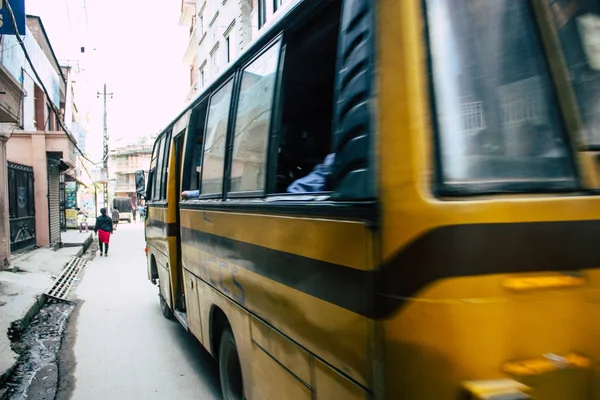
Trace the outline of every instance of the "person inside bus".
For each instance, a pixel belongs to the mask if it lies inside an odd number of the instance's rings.
[[[327,190],[328,178],[332,171],[333,164],[335,160],[335,153],[330,153],[325,158],[322,163],[316,165],[312,171],[307,175],[292,182],[287,189],[287,193],[309,193],[322,192]]]
[[[181,196],[182,200],[192,199],[197,198],[199,197],[200,191],[198,190],[189,190],[181,192]]]

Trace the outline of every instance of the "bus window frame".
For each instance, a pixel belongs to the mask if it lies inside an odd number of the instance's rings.
[[[256,51],[252,57],[247,60],[236,69],[236,84],[234,90],[235,99],[230,114],[230,125],[228,131],[227,152],[225,160],[226,166],[224,178],[223,199],[256,198],[264,198],[269,194],[268,189],[271,185],[268,179],[273,179],[272,172],[276,167],[276,163],[272,163],[272,150],[273,142],[277,141],[274,137],[279,131],[279,127],[275,127],[275,113],[279,114],[280,104],[280,98],[282,66],[283,61],[282,56],[285,52],[284,32],[280,31],[266,44]],[[266,174],[263,190],[241,191],[232,192],[230,187],[233,156],[234,140],[237,112],[244,70],[273,47],[279,44],[279,56],[271,104],[271,109],[268,134],[265,154],[266,158],[265,162]]]
[[[374,210],[377,196],[352,199],[332,199],[336,192],[335,184],[332,191],[309,193],[288,193],[274,192],[277,167],[279,137],[281,129],[282,111],[283,107],[281,103],[283,75],[285,71],[285,59],[287,51],[288,32],[310,20],[309,15],[329,5],[327,1],[319,0],[309,3],[301,2],[290,10],[290,14],[299,18],[285,17],[279,20],[253,43],[226,69],[177,116],[175,122],[188,110],[193,110],[204,102],[210,107],[210,98],[231,79],[234,79],[229,118],[229,122],[233,121],[237,109],[239,85],[241,70],[271,46],[276,40],[281,40],[279,67],[275,91],[267,156],[267,170],[265,189],[257,192],[229,192],[230,172],[232,145],[233,126],[228,125],[223,190],[221,194],[199,194],[197,198],[180,201],[181,208],[194,209],[201,207],[231,209],[261,210],[268,212],[277,212],[324,216],[355,216],[359,218],[365,214],[369,220],[376,214]],[[376,162],[374,152],[369,152],[369,183],[372,187],[372,191],[377,192],[377,183],[373,176]],[[191,151],[184,154],[185,159],[182,168],[191,169]],[[374,127],[369,134],[372,141],[376,140],[377,133]],[[204,124],[204,135],[208,119],[208,109]],[[377,116],[373,114],[370,121],[376,120]],[[201,179],[197,189],[201,191]],[[194,130],[188,128],[188,135]],[[334,142],[334,129],[331,133]],[[186,145],[191,142],[187,138]]]
[[[266,197],[276,194],[276,180],[279,157],[279,152],[280,136],[282,132],[283,116],[283,101],[284,97],[283,88],[283,80],[285,68],[285,63],[287,51],[287,44],[288,38],[287,31],[284,30],[280,35],[282,41],[280,51],[280,56],[274,93],[273,108],[271,123],[271,135],[269,138],[269,146],[267,156],[268,164],[265,189]],[[273,162],[270,160],[276,160]]]
[[[156,165],[158,156],[157,143],[158,145],[159,137],[154,142],[148,174],[148,180],[146,190],[146,202],[152,203],[153,201],[154,186],[155,186]]]
[[[200,193],[197,199],[202,200],[210,199],[214,200],[223,199],[223,189],[225,185],[225,172],[227,163],[228,143],[231,125],[230,127],[232,105],[235,100],[234,96],[236,89],[236,84],[238,72],[237,69],[224,76],[222,82],[208,93],[206,97],[207,101],[207,109],[203,131],[204,136],[202,149],[201,168],[199,179],[198,189]],[[222,178],[223,182],[221,188],[221,192],[206,194],[202,194],[202,179],[204,172],[204,149],[206,145],[206,131],[208,122],[210,115],[210,107],[212,99],[216,93],[230,83],[232,81],[232,89],[228,113],[228,122],[226,134],[226,140],[224,156],[224,165]]]
[[[172,140],[175,152],[174,156],[176,162],[175,167],[177,167],[177,154],[175,144],[178,140],[182,140],[183,146],[181,157],[179,161],[179,168],[174,171],[179,177],[179,185],[180,186],[176,187],[177,198],[179,198],[179,194],[183,191],[183,185],[184,187],[183,179],[185,170],[183,166],[186,158],[185,155],[186,151],[186,144],[187,124],[184,129],[180,130],[176,135],[172,135]]]
[[[165,152],[164,156],[162,173],[161,188],[161,197],[159,201],[167,202],[167,188],[169,179],[168,177],[170,172],[169,169],[170,154],[172,146],[171,144],[172,140],[172,128],[169,128],[165,136],[164,151]]]
[[[166,136],[166,132],[165,134],[160,136],[157,140],[157,151],[156,164],[154,170],[154,182],[153,186],[152,199],[155,204],[162,201],[161,197],[162,191],[162,183],[161,179],[162,171],[161,160],[164,164],[164,154],[161,152],[164,152],[164,144]],[[159,191],[157,197],[157,186]],[[162,159],[160,158],[162,154]]]
[[[429,186],[433,195],[438,198],[459,199],[465,197],[505,194],[548,194],[571,193],[581,190],[581,176],[575,148],[572,143],[572,135],[566,122],[564,108],[561,102],[556,78],[550,60],[552,56],[543,41],[542,22],[540,16],[531,4],[531,8],[543,60],[549,76],[556,108],[559,113],[559,122],[564,136],[567,155],[567,162],[573,173],[573,179],[574,185],[564,180],[559,181],[552,185],[550,180],[530,180],[518,182],[484,183],[475,181],[462,184],[446,182],[444,178],[444,173],[440,126],[434,81],[433,56],[431,51],[430,24],[427,12],[428,0],[421,0],[421,13],[424,27],[422,31],[424,47],[425,70],[427,83],[427,104],[429,112],[428,119],[430,121],[429,136],[432,140],[432,171],[434,176]]]
[[[203,136],[208,112],[208,106],[209,96],[205,96],[193,106],[189,108],[191,112],[187,127],[184,134],[186,135],[184,140],[185,146],[183,154],[183,159],[181,165],[181,191],[190,190],[191,186],[192,172],[192,166],[195,147],[196,129],[198,114],[204,112],[204,121],[202,131]],[[196,186],[200,186],[200,182],[196,182]],[[202,107],[205,107],[204,111],[201,111]]]

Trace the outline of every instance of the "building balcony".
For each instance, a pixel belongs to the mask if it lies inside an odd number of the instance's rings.
[[[48,153],[54,153],[60,156],[63,162],[70,168],[75,168],[77,164],[77,157],[78,153],[73,143],[63,131],[29,131],[15,130],[10,140],[14,149],[10,151],[14,161],[27,165],[32,165],[34,159],[39,156],[39,151],[42,150],[44,156]],[[34,141],[37,143],[43,143],[43,147],[41,149],[33,145]],[[39,139],[44,140],[40,142]]]
[[[11,123],[19,123],[19,113],[22,94],[21,86],[5,67],[0,64],[0,122]]]
[[[194,29],[192,34],[190,36],[186,50],[184,54],[183,60],[188,64],[192,64],[194,58],[196,54],[196,50],[198,45],[198,40],[199,40],[198,36],[197,29]]]
[[[180,18],[179,23],[182,26],[190,26],[192,21],[193,16],[195,15],[196,9],[196,0],[182,0],[182,6]]]

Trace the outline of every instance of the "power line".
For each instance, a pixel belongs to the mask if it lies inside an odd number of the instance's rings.
[[[72,36],[73,34],[73,29],[70,12],[69,7],[69,0],[65,0],[65,3],[67,15],[68,20],[71,33]]]
[[[22,49],[26,59],[31,68],[45,95],[50,101],[48,102],[53,112],[60,118],[57,118],[59,124],[69,140],[84,159],[88,161],[94,165],[102,163],[103,161],[96,163],[89,159],[79,147],[69,131],[68,131],[60,117],[60,112],[51,100],[51,97],[44,83],[40,77],[33,63],[22,39],[18,32],[17,23],[9,0],[7,0],[6,3],[8,13],[10,17],[15,35]]]

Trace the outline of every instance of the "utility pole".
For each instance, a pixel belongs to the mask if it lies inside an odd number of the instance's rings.
[[[97,97],[103,96],[104,109],[103,120],[103,169],[106,179],[103,184],[103,197],[104,207],[108,209],[109,208],[108,201],[108,165],[109,143],[109,138],[107,120],[107,96],[113,97],[113,93],[107,93],[107,86],[105,82],[103,89],[103,92],[97,92]]]

